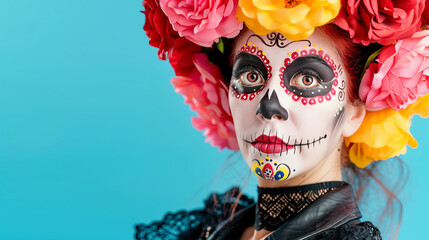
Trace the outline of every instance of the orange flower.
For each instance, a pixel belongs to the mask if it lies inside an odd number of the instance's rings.
[[[251,30],[260,35],[265,35],[272,31],[276,31],[282,33],[288,40],[300,40],[308,38],[313,32],[315,27],[324,25],[334,19],[338,14],[341,7],[341,0],[282,0],[239,0],[239,7],[236,14],[239,21],[244,21],[247,27]]]
[[[373,161],[384,160],[406,153],[407,145],[415,148],[418,146],[417,142],[410,133],[411,119],[414,114],[418,114],[423,117],[429,117],[429,95],[426,95],[404,109],[399,111],[395,111],[389,108],[378,111],[367,111],[365,118],[361,126],[355,134],[348,138],[345,138],[346,146],[350,146],[349,156],[351,161],[357,166],[361,168],[365,167]]]

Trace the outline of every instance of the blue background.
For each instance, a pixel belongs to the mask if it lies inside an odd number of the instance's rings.
[[[242,186],[250,173],[238,153],[226,162],[232,152],[218,150],[205,143],[202,134],[191,127],[190,118],[194,115],[183,102],[183,98],[174,92],[169,80],[174,73],[167,63],[157,59],[156,50],[148,45],[148,40],[142,29],[144,18],[140,1],[60,1],[56,0],[26,1],[4,1],[0,1],[0,239],[12,240],[31,239],[105,239],[132,239],[134,232],[133,225],[159,219],[168,211],[201,207],[203,201],[211,191],[221,192],[234,185]],[[412,130],[420,145],[419,149],[411,149],[403,158],[410,168],[410,178],[400,197],[404,204],[403,222],[399,239],[429,239],[429,186],[429,121],[415,117]],[[255,179],[252,175],[245,191],[255,196]],[[225,171],[218,171],[223,164]]]

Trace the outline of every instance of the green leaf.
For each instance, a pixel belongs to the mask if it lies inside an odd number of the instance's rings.
[[[366,62],[360,77],[360,79],[362,79],[365,73],[369,66],[380,53],[382,49],[381,47],[380,49],[379,49],[369,56]]]
[[[221,53],[224,53],[224,44],[222,38],[219,38],[219,40],[217,44],[216,42],[216,46]]]

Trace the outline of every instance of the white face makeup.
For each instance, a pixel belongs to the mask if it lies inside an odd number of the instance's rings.
[[[265,36],[256,35],[251,31],[247,31],[236,41],[232,76],[229,88],[229,101],[239,146],[243,156],[253,172],[261,178],[279,181],[292,178],[312,169],[329,155],[335,148],[341,137],[344,119],[346,102],[346,75],[342,67],[342,63],[333,44],[320,33],[316,31],[308,40],[298,41],[289,41],[280,34],[273,32]]]

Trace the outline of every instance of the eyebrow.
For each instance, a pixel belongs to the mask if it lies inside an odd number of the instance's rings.
[[[251,66],[259,70],[265,80],[267,80],[268,74],[268,72],[265,66],[265,65],[260,58],[252,54],[244,52],[240,52],[236,57],[234,60],[233,67],[233,76],[236,76],[236,73],[243,68],[247,66]]]
[[[293,60],[299,64],[305,61],[309,61],[306,59],[315,60],[321,63],[330,68],[332,67],[321,57],[317,55],[308,55],[306,56],[297,58],[296,60]]]

